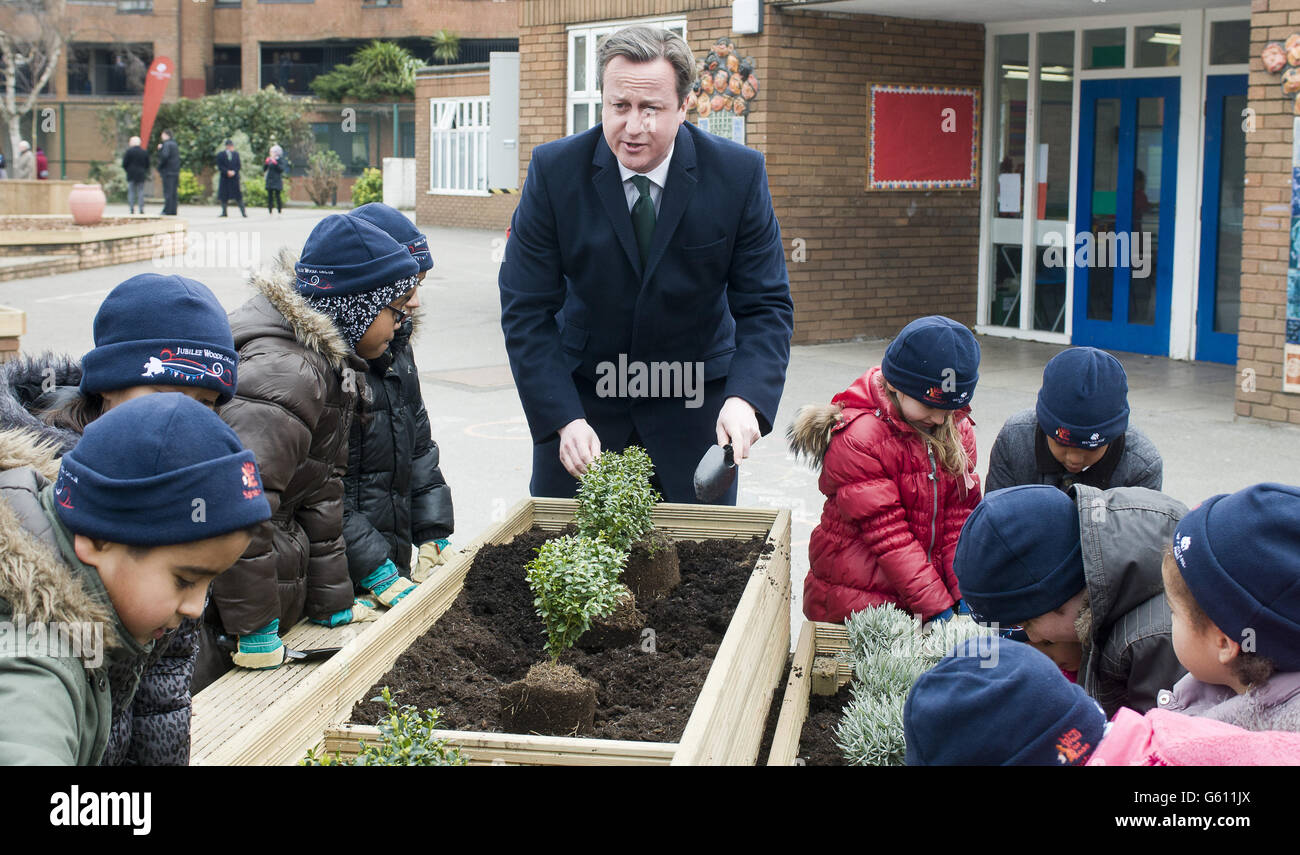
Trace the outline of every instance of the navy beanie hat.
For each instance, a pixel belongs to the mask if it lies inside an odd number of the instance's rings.
[[[1247,652],[1255,652],[1272,660],[1280,671],[1300,671],[1300,487],[1265,482],[1231,494],[1215,495],[1185,515],[1175,528],[1173,554],[1187,588],[1210,620]]]
[[[990,492],[964,522],[954,556],[953,568],[966,601],[978,621],[1009,626],[1047,613],[1059,607],[1086,587],[1078,512],[1073,498],[1050,485],[1022,485]]]
[[[350,211],[349,215],[363,219],[379,228],[399,243],[403,244],[419,265],[419,272],[430,270],[433,266],[433,261],[429,247],[427,236],[420,232],[408,218],[398,210],[385,204],[376,202],[363,205]]]
[[[1038,426],[1046,435],[1065,446],[1093,449],[1110,444],[1125,433],[1128,424],[1127,379],[1124,368],[1116,358],[1101,350],[1090,347],[1074,347],[1061,352],[1051,359],[1045,367],[1036,407]]]
[[[417,276],[420,270],[418,263],[404,245],[400,244],[385,232],[362,218],[339,214],[326,217],[317,224],[307,239],[295,268],[297,292],[307,298],[350,296],[363,293]]]
[[[1101,707],[1081,687],[1067,680],[1050,658],[1028,645],[995,637],[973,638],[959,645],[914,684],[905,703],[903,718],[907,765],[1063,765],[1084,766],[1104,736],[1107,719]]]
[[[229,402],[237,387],[237,355],[226,312],[211,291],[200,282],[180,276],[149,273],[133,276],[115,287],[101,304],[93,323],[94,348],[83,357],[80,390],[87,395],[142,385],[160,385],[214,389],[219,393],[218,404]]]
[[[934,315],[914,320],[903,329],[888,346],[881,364],[882,374],[887,381],[904,394],[936,409],[956,410],[969,405],[978,380],[980,348],[975,337],[968,328],[946,317]]]
[[[89,537],[136,546],[156,546],[194,542],[232,532],[271,518],[253,452],[245,450],[235,432],[207,407],[182,394],[151,394],[127,401],[88,424],[80,442],[63,458],[53,490],[56,512],[69,530]]]

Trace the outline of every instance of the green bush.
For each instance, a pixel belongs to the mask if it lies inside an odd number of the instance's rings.
[[[534,605],[545,626],[547,637],[545,648],[554,664],[590,627],[591,620],[612,613],[626,590],[619,578],[626,555],[599,538],[568,535],[547,541],[539,548],[537,557],[526,565],[526,578],[534,594]]]
[[[383,202],[383,180],[382,171],[377,168],[366,168],[360,178],[352,186],[352,205],[355,207],[374,202]]]
[[[381,738],[377,746],[361,741],[359,753],[353,758],[345,760],[339,752],[331,756],[322,752],[319,756],[313,748],[299,764],[303,766],[468,766],[468,760],[455,748],[448,748],[445,740],[434,738],[432,734],[437,728],[441,716],[436,709],[427,709],[420,714],[412,704],[399,706],[393,701],[389,688],[385,686],[380,697],[372,698],[372,702],[384,701],[388,710],[387,718],[377,723]]]
[[[344,166],[337,153],[329,149],[315,151],[309,158],[306,178],[308,195],[316,205],[333,205],[339,181],[344,171]]]
[[[205,200],[205,190],[191,171],[183,169],[179,173],[177,195],[178,201],[182,203],[188,203]]]
[[[118,203],[127,201],[127,179],[124,170],[120,164],[120,154],[115,160],[106,162],[92,161],[90,165],[89,180],[100,184],[108,202]]]
[[[328,72],[317,76],[310,84],[317,97],[326,102],[337,103],[352,101],[403,100],[415,96],[415,71],[425,63],[395,42],[373,40],[353,54],[351,62],[338,65]]]
[[[625,553],[630,551],[631,546],[652,530],[651,514],[659,495],[649,483],[655,467],[643,448],[633,446],[620,453],[604,451],[592,462],[581,478],[577,494],[578,508],[575,519],[580,534],[592,538],[600,535],[613,547]]]

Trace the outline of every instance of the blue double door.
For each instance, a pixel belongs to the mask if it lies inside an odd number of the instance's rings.
[[[1073,343],[1110,349],[1160,355],[1169,354],[1177,183],[1180,83],[1178,77],[1082,81],[1081,85],[1079,161],[1077,188]],[[1245,75],[1208,77],[1204,169],[1202,176],[1201,239],[1197,304],[1197,359],[1235,362],[1241,267],[1241,222],[1244,173]]]

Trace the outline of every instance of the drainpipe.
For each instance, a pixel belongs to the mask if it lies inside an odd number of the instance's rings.
[[[66,180],[66,134],[65,103],[60,101],[59,108],[59,134],[60,150],[61,180]]]
[[[393,129],[393,136],[392,145],[394,158],[398,158],[401,156],[399,148],[399,106],[397,102],[392,103]],[[382,159],[381,164],[382,169]]]

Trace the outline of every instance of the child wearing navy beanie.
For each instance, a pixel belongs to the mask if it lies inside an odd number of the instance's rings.
[[[50,353],[20,357],[0,366],[0,439],[12,459],[22,460],[53,479],[58,467],[57,459],[77,445],[88,425],[110,410],[131,399],[152,393],[179,392],[213,408],[229,400],[237,385],[237,357],[226,313],[212,292],[200,282],[182,276],[148,273],[132,276],[115,287],[99,307],[93,322],[94,348],[81,359]],[[143,662],[109,669],[109,687],[114,698],[111,732],[101,762],[105,765],[189,765],[190,686],[198,643],[199,621],[187,618],[152,650]]]
[[[1079,483],[1067,494],[1049,485],[1023,485],[990,492],[965,522],[956,547],[953,567],[973,617],[1023,635],[1056,662],[1075,661],[1079,684],[1110,714],[1123,705],[1142,712],[1155,707],[1158,693],[1185,673],[1172,648],[1170,615],[1160,574],[1163,550],[1186,507],[1160,492],[1138,487],[1114,488],[1103,492]]]
[[[1173,616],[1173,644],[1179,659],[1189,673],[1159,697],[1160,707],[1235,724],[1249,730],[1300,731],[1300,487],[1265,482],[1228,495],[1215,495],[1190,512],[1179,522],[1163,564],[1164,581]]]
[[[1127,376],[1120,362],[1110,354],[1092,347],[1072,347],[1056,355],[1046,364],[1036,406],[1015,414],[1005,422],[991,450],[986,492],[1022,484],[1047,484],[1066,490],[1077,482],[1102,490],[1123,486],[1138,486],[1158,490],[1162,487],[1162,458],[1152,442],[1139,430],[1129,425]]]
[[[344,215],[329,215],[314,227],[298,257],[282,250],[271,269],[256,272],[250,281],[256,295],[229,316],[242,370],[238,394],[220,413],[257,457],[274,516],[257,531],[245,556],[213,586],[194,683],[197,692],[231,666],[265,670],[282,665],[285,650],[279,636],[304,617],[328,626],[374,619],[377,613],[355,598],[343,540],[343,486],[340,474],[347,465],[349,431],[365,392],[366,361],[384,354],[418,282],[419,264],[405,247],[368,222]],[[230,657],[217,641],[220,635],[237,636],[237,651]],[[396,578],[375,584],[375,594],[385,594]]]
[[[819,487],[826,499],[821,519],[809,542],[810,569],[804,584],[803,611],[810,620],[837,622],[864,608],[889,603],[927,619],[946,619],[964,606],[951,563],[961,526],[980,500],[974,431],[968,415],[977,380],[981,348],[968,328],[944,316],[929,316],[909,323],[889,345],[880,366],[871,369],[825,406],[803,406],[786,433],[792,450],[821,468]]]
[[[0,697],[6,698],[0,722],[0,764],[95,765],[103,761],[115,720],[116,673],[134,676],[124,696],[133,696],[143,663],[183,619],[200,617],[210,583],[235,562],[250,542],[250,530],[271,517],[255,458],[215,413],[184,395],[156,394],[125,401],[88,425],[79,444],[64,456],[53,483],[30,466],[0,472],[0,620],[25,624],[27,632],[0,634]],[[48,633],[56,622],[65,640],[72,635],[78,644],[56,643]],[[168,735],[189,740],[188,715],[183,733]]]
[[[365,420],[354,420],[349,438],[349,459],[344,481],[344,531],[350,573],[359,590],[366,592],[398,574],[419,583],[445,561],[444,551],[455,524],[451,493],[439,467],[439,445],[433,440],[412,346],[420,302],[414,296],[404,306],[412,315],[400,325],[386,354],[368,361],[369,369],[364,376],[372,399]],[[369,203],[348,213],[378,227],[407,249],[420,266],[420,283],[434,264],[427,239],[404,213],[383,203]],[[403,593],[404,584],[396,581],[378,596],[381,602]],[[417,565],[412,568],[413,546]]]

